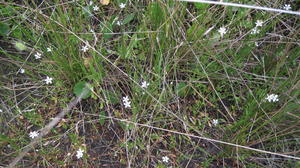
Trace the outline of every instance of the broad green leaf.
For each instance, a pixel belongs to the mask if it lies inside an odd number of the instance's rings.
[[[127,24],[134,19],[135,14],[133,13],[128,15],[127,15],[123,21],[123,25]]]
[[[23,51],[27,49],[26,45],[25,45],[21,42],[16,42],[15,44],[15,48],[20,51]]]
[[[104,33],[103,37],[106,39],[108,39],[112,38],[113,35],[109,33],[112,33],[113,27],[111,23],[107,23],[107,24],[102,26],[102,33]]]
[[[73,89],[73,93],[77,96],[79,96],[83,93],[82,99],[86,99],[91,96],[91,91],[92,87],[87,82],[81,81],[82,82],[78,82]]]
[[[4,36],[8,34],[10,28],[9,27],[7,24],[0,22],[0,36]]]

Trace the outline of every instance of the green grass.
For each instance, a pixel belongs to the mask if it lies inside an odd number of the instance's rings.
[[[6,166],[30,140],[29,133],[41,129],[74,97],[73,89],[79,82],[88,82],[93,89],[91,96],[81,102],[19,163],[19,167],[61,167],[65,166],[86,167],[203,167],[221,166],[228,167],[297,167],[299,161],[207,141],[188,136],[176,134],[155,129],[151,126],[214,139],[273,152],[286,154],[299,157],[299,108],[300,87],[299,60],[299,17],[285,14],[277,14],[256,10],[217,6],[195,3],[181,3],[173,1],[112,1],[106,6],[97,1],[91,6],[83,0],[64,4],[60,1],[45,1],[41,4],[36,1],[29,0],[17,4],[10,2],[0,2],[1,23],[0,27],[1,43],[0,72],[0,122],[0,147],[1,151],[0,166]],[[259,34],[249,34],[258,19],[264,21]],[[279,95],[279,102],[273,103],[265,101],[266,95],[272,93]],[[256,4],[280,8],[284,3],[279,1],[273,4],[260,0]],[[130,98],[131,108],[125,108],[121,100],[126,96]],[[76,159],[76,152],[79,148],[84,149],[84,158]],[[27,48],[22,51],[15,48],[15,42],[22,42]],[[224,25],[228,31],[221,39],[218,29]],[[43,80],[47,77],[53,77],[53,83],[47,86]],[[146,127],[125,122],[118,119],[128,120],[136,123],[149,125]],[[140,86],[144,80],[150,84],[144,91]],[[292,3],[293,10],[298,10],[299,0]],[[37,60],[33,57],[36,52],[42,53],[42,58]],[[87,43],[91,46],[87,52],[80,51]],[[168,156],[170,160],[167,164],[161,160],[163,156]],[[219,124],[214,127],[212,119],[218,119]],[[25,68],[25,74],[17,73],[20,68]],[[93,5],[99,5],[99,11],[93,11]],[[126,3],[124,10],[119,7],[120,3]],[[47,47],[51,47],[52,51],[47,53]],[[117,21],[121,21],[122,25],[117,25]]]

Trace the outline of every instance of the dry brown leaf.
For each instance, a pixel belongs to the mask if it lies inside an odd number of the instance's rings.
[[[103,5],[108,5],[110,2],[110,0],[100,0],[100,3]]]

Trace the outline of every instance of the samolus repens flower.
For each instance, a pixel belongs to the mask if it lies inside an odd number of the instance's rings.
[[[221,37],[222,37],[227,33],[227,29],[223,26],[224,27],[219,28],[218,32],[220,33]]]
[[[44,78],[45,83],[48,84],[52,84],[52,82],[53,78],[52,78],[48,76],[47,76],[45,80]]]
[[[78,153],[76,155],[77,159],[79,159],[83,157],[83,155],[84,149],[83,151],[80,147],[80,149],[78,149],[76,153]]]
[[[36,131],[31,132],[29,133],[29,137],[33,139],[39,135],[40,134]]]
[[[128,96],[124,97],[123,98],[123,103],[126,109],[127,108],[131,108],[131,103]]]
[[[269,102],[278,102],[279,101],[278,96],[279,95],[273,94],[268,94],[266,98],[264,99],[267,100]]]
[[[126,7],[126,4],[124,3],[122,3],[118,6],[122,9]]]

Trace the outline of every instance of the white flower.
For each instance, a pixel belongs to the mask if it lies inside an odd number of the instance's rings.
[[[122,22],[121,21],[117,21],[116,23],[118,26],[122,25]]]
[[[35,59],[40,59],[41,58],[41,54],[38,52],[34,55],[35,57]]]
[[[89,5],[93,5],[93,1],[91,1],[90,0]]]
[[[221,27],[218,31],[220,34],[222,38],[227,32],[227,29],[225,27]]]
[[[52,50],[49,46],[47,49],[47,52],[51,52]]]
[[[31,132],[29,133],[29,137],[33,139],[39,135],[40,134],[36,131]]]
[[[52,84],[52,82],[53,78],[52,78],[48,76],[47,75],[46,79],[43,80],[47,83],[45,84]]]
[[[258,47],[259,45],[259,43],[257,42],[255,42],[255,46]]]
[[[256,34],[260,33],[260,30],[256,27],[252,29],[251,30],[250,34]]]
[[[129,100],[128,96],[124,97],[123,98],[123,102],[128,102]]]
[[[218,119],[213,119],[212,123],[213,123],[214,126],[217,126],[219,122]]]
[[[78,150],[76,155],[77,159],[79,159],[83,157],[83,152],[85,152],[81,149]]]
[[[118,6],[122,9],[126,7],[126,4],[124,3],[122,3]]]
[[[146,82],[148,81],[143,81],[141,85],[141,87],[146,89],[149,85],[150,84]]]
[[[2,108],[1,110],[0,108],[0,113],[3,112]]]
[[[97,5],[93,7],[94,12],[95,11],[98,11],[99,9],[99,7]]]
[[[128,96],[124,97],[123,98],[123,103],[126,109],[127,108],[131,108],[131,104],[130,106],[131,103],[128,97]]]
[[[19,72],[22,74],[25,73],[25,69],[21,68]]]
[[[90,48],[86,45],[82,47],[81,51],[85,52]]]
[[[284,10],[291,10],[291,5],[289,4],[285,4],[283,7]]]
[[[131,108],[131,107],[130,103],[132,102],[124,102],[125,109],[126,108]]]
[[[162,156],[162,161],[166,163],[170,162],[169,161],[169,157],[165,156],[163,158]]]
[[[263,23],[263,21],[259,20],[257,20],[255,24],[256,24],[256,27],[262,27]]]
[[[266,98],[264,99],[267,100],[269,102],[275,102],[279,101],[278,96],[279,95],[273,94],[268,94]]]

